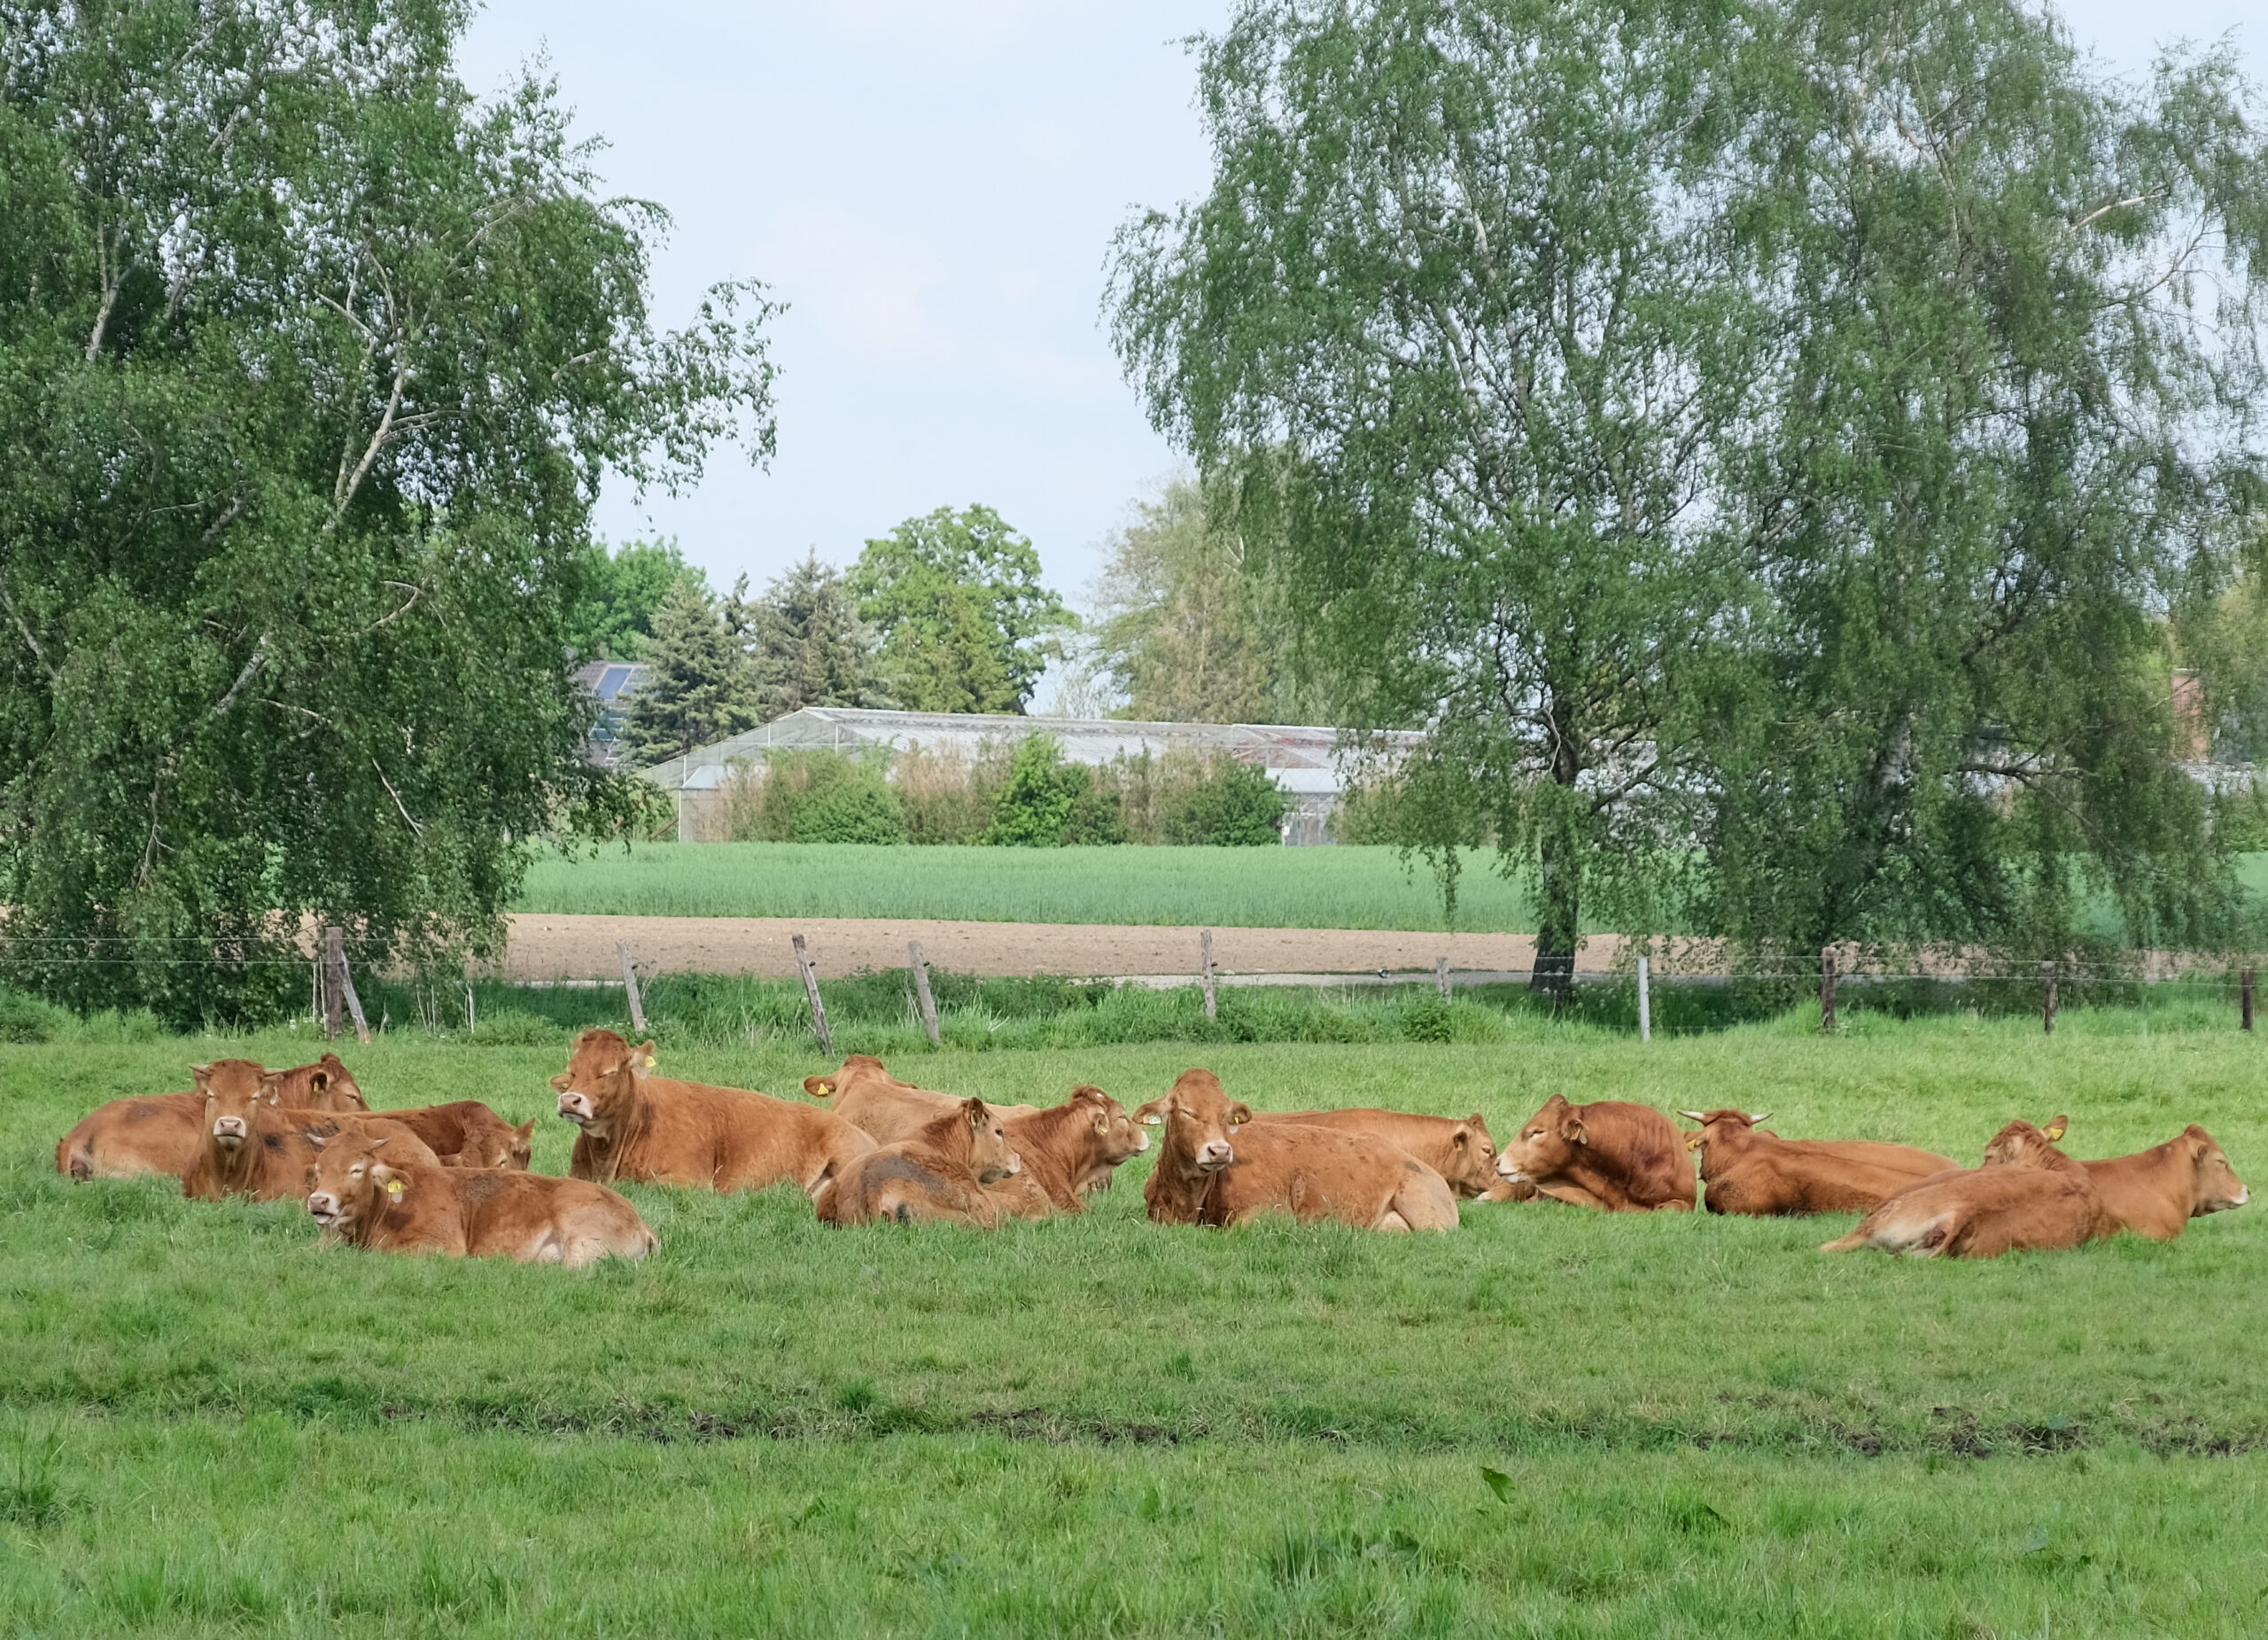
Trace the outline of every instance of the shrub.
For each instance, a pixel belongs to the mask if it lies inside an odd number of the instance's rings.
[[[995,845],[1059,847],[1070,843],[1121,843],[1127,838],[1114,792],[1098,787],[1090,767],[1065,761],[1060,741],[1048,735],[1034,734],[1017,745],[983,842]]]
[[[930,750],[916,746],[898,755],[893,768],[894,783],[902,805],[906,841],[920,844],[975,844],[982,842],[992,821],[997,799],[1008,776],[1009,756],[1006,750],[987,740],[973,758],[957,750]]]
[[[555,1045],[565,1048],[570,1035],[555,1022],[527,1012],[507,1009],[478,1017],[472,1040],[480,1045],[501,1047],[536,1047]]]
[[[828,750],[773,752],[765,763],[740,766],[725,786],[722,808],[726,835],[733,841],[897,843],[907,840],[900,797],[887,781],[888,754],[856,756]]]
[[[883,783],[861,781],[816,795],[798,808],[794,827],[794,841],[804,843],[899,844],[908,840],[899,796]]]
[[[1224,757],[1209,760],[1186,785],[1165,795],[1160,805],[1159,828],[1163,841],[1172,844],[1247,846],[1273,845],[1281,842],[1280,825],[1289,799],[1263,769]]]
[[[76,1020],[67,1010],[29,994],[9,990],[0,990],[0,1042],[20,1044],[43,1044],[69,1033]]]

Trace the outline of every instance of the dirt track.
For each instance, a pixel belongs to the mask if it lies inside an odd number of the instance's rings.
[[[789,936],[804,933],[822,977],[906,967],[908,940],[920,939],[932,966],[979,975],[1105,976],[1193,973],[1199,966],[1199,929],[1192,927],[1069,925],[917,920],[676,918],[531,913],[514,916],[506,967],[509,978],[620,979],[617,941],[630,940],[643,973],[703,972],[792,978],[796,972]],[[1213,933],[1216,967],[1224,973],[1354,973],[1379,969],[1430,969],[1442,954],[1462,970],[1524,970],[1533,960],[1533,937],[1525,935],[1221,928]],[[1597,937],[1587,943],[1579,965],[1587,970],[1608,967],[1620,942]]]

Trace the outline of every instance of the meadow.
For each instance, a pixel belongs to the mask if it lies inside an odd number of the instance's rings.
[[[1114,924],[1418,929],[1443,927],[1442,896],[1424,866],[1410,868],[1394,848],[1080,847],[1060,848],[755,843],[641,843],[543,855],[532,867],[516,911],[635,915],[880,917]],[[1485,855],[1471,851],[1460,878],[1456,927],[1472,931],[1526,931],[1533,927],[1524,890],[1491,873]]]
[[[1282,1224],[1226,1235],[1148,1225],[1138,1158],[1087,1216],[977,1232],[824,1232],[792,1191],[731,1199],[632,1187],[664,1245],[646,1265],[579,1271],[380,1258],[322,1248],[298,1204],[196,1206],[159,1181],[72,1185],[51,1172],[55,1137],[102,1099],[183,1084],[185,1061],[230,1053],[299,1063],[315,1042],[278,1036],[0,1047],[0,1628],[20,1635],[1109,1635],[1968,1636],[2259,1633],[2268,1601],[2268,1383],[2256,1370],[2264,1224],[2250,1209],[2199,1222],[2183,1240],[1946,1267],[1812,1251],[1849,1221],[1743,1221],[1468,1203],[1458,1234],[1416,1240]],[[2070,1112],[2075,1154],[2121,1153],[2203,1121],[2248,1172],[2268,1167],[2256,1043],[2140,1010],[2074,1010],[2050,1040],[2020,1021],[1866,1016],[1824,1040],[1799,1016],[1644,1045],[1589,1026],[1525,1020],[1487,1044],[1158,1044],[904,1056],[893,1067],[934,1087],[1046,1102],[1091,1079],[1133,1104],[1199,1061],[1257,1106],[1375,1103],[1489,1118],[1502,1137],[1550,1093],[1770,1108],[1781,1131],[1899,1138],[1969,1155],[2008,1116]],[[377,1102],[482,1096],[515,1120],[546,1112],[565,1043],[481,1046],[398,1034],[346,1054]],[[782,1039],[670,1048],[671,1070],[780,1092],[822,1066],[813,1048]],[[547,1119],[536,1166],[563,1171],[571,1131]]]

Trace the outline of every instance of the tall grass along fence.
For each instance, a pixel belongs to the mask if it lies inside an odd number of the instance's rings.
[[[1790,1031],[1861,1032],[1874,1021],[1965,1014],[1986,1020],[2032,1016],[2048,1032],[2067,1014],[2085,1029],[2254,1029],[2255,968],[2250,963],[2206,969],[2054,964],[1852,972],[1847,957],[1828,951],[1816,968],[1755,972],[1659,972],[1643,957],[1632,968],[1577,972],[1563,993],[1537,992],[1523,973],[1433,970],[1332,974],[1216,974],[1201,949],[1188,973],[1101,978],[976,976],[928,967],[913,946],[905,968],[826,976],[824,951],[812,952],[804,979],[643,972],[625,944],[622,980],[509,980],[493,975],[405,971],[338,929],[314,936],[304,957],[263,958],[304,975],[307,1028],[326,1037],[407,1031],[504,1047],[548,1045],[593,1025],[718,1046],[805,1040],[830,1053],[1068,1047],[1158,1042],[1485,1043],[1520,1039],[1542,1028],[1651,1038],[1705,1033],[1772,1021]],[[78,1014],[20,987],[0,986],[0,1042],[155,1038],[167,1028],[151,1015]],[[183,950],[176,966],[235,967]],[[206,1028],[245,1029],[276,1020],[210,1020]],[[17,958],[0,938],[0,966]]]

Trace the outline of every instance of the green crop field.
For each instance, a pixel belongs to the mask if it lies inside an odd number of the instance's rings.
[[[2256,1208],[2199,1221],[2183,1240],[1947,1266],[1813,1251],[1850,1221],[1739,1221],[1470,1203],[1456,1235],[1409,1240],[1279,1224],[1228,1234],[1152,1227],[1141,1218],[1141,1157],[1089,1216],[998,1232],[824,1231],[792,1191],[734,1199],[633,1187],[664,1244],[649,1263],[581,1272],[325,1251],[297,1204],[190,1205],[159,1182],[71,1185],[51,1173],[52,1141],[102,1099],[182,1084],[185,1061],[231,1053],[298,1063],[313,1044],[276,1038],[0,1047],[0,1630],[19,1636],[2250,1636],[2268,1628],[2268,1378],[2258,1368],[2268,1221]],[[1490,1117],[1502,1135],[1549,1093],[1771,1108],[1782,1132],[1897,1137],[1970,1155],[2007,1116],[2070,1112],[2077,1154],[2123,1152],[2202,1120],[2247,1172],[2268,1172],[2259,1045],[2232,1030],[2171,1030],[2147,1012],[2078,1011],[2047,1041],[2019,1022],[1858,1020],[1849,1036],[1822,1041],[1795,1020],[1649,1044],[1542,1022],[1488,1045],[1167,1045],[907,1056],[895,1068],[949,1090],[1044,1101],[1091,1079],[1133,1103],[1200,1061],[1256,1106],[1367,1102]],[[517,1119],[548,1110],[559,1045],[486,1048],[396,1036],[346,1055],[378,1102],[481,1096]],[[671,1050],[670,1069],[781,1092],[820,1064],[788,1041]],[[562,1170],[569,1130],[549,1121],[536,1165]]]
[[[515,907],[520,911],[652,915],[899,917],[1079,923],[1421,929],[1442,927],[1442,901],[1436,882],[1424,867],[1410,869],[1392,848],[1138,847],[1039,849],[779,843],[643,844],[539,859]],[[1485,856],[1474,851],[1460,879],[1457,928],[1483,931],[1531,929],[1525,893],[1490,873]]]

